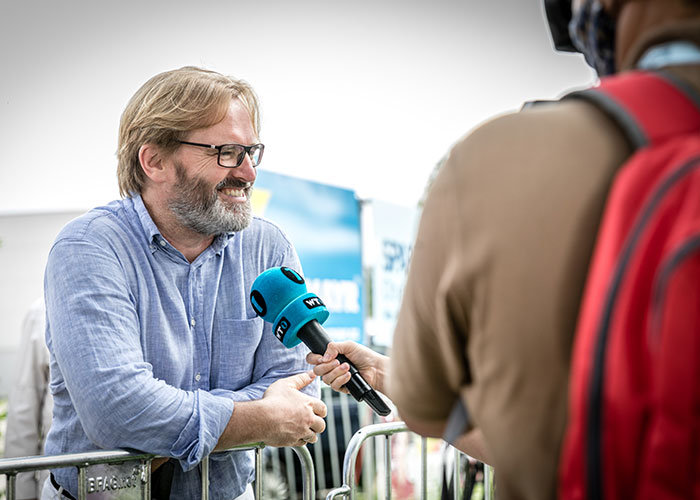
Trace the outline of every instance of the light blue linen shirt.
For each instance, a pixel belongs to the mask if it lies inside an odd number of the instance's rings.
[[[274,380],[309,369],[304,357],[308,351],[302,344],[293,350],[285,348],[252,309],[248,297],[253,280],[267,268],[284,265],[300,270],[299,260],[290,242],[276,225],[256,216],[246,230],[217,236],[211,245],[191,263],[163,238],[138,195],[93,210],[69,223],[60,233],[49,254],[45,278],[47,317],[46,339],[51,355],[51,391],[54,398],[53,423],[46,442],[45,454],[71,453],[99,449],[127,448],[177,458],[183,467],[175,467],[171,498],[198,498],[201,491],[198,463],[214,449],[233,412],[235,402],[259,399]],[[212,455],[210,466],[210,498],[232,498],[242,493],[254,474],[251,451]],[[74,468],[53,470],[57,482],[77,498],[77,472]],[[305,389],[305,393],[318,396],[318,380]]]

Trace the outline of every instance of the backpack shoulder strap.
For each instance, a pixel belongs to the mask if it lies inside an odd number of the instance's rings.
[[[659,143],[672,136],[700,131],[700,97],[691,86],[668,73],[640,71],[633,71],[602,79],[599,85],[593,88],[568,94],[565,98],[573,98],[582,99],[592,103],[608,115],[619,125],[633,147],[637,149],[650,145]]]

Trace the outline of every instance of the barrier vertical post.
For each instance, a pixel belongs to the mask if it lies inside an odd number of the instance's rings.
[[[421,500],[427,500],[427,437],[421,437]]]
[[[152,463],[152,459],[143,459],[141,469],[141,480],[143,483],[145,475],[145,482],[146,486],[143,490],[142,496],[142,500],[151,500],[151,485]]]
[[[84,463],[78,466],[78,500],[86,500],[87,482],[86,468],[90,463]]]
[[[255,495],[257,499],[262,499],[263,486],[262,461],[262,448],[258,447],[255,451]]]
[[[391,465],[391,443],[390,441],[391,435],[385,435],[385,451],[384,455],[385,477],[385,500],[391,500],[392,486],[391,480],[392,476]]]
[[[209,457],[207,454],[201,462],[201,500],[208,500],[209,496]]]
[[[453,489],[453,500],[458,500],[459,496],[459,476],[461,465],[461,453],[457,448],[453,448],[454,458],[454,465],[452,477]]]
[[[16,474],[6,474],[6,478],[7,490],[8,500],[15,500],[16,494]]]
[[[485,500],[495,500],[494,475],[494,468],[484,463],[484,484]]]
[[[303,489],[302,494],[303,500],[315,500],[315,492],[314,488],[315,486],[314,467],[310,452],[306,446],[292,447],[292,449],[297,455],[301,464],[303,479]]]

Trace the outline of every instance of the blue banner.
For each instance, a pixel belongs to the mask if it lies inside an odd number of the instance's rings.
[[[352,340],[363,343],[363,289],[359,203],[353,191],[261,170],[258,174],[252,198],[253,212],[278,224],[288,236],[298,252],[309,291],[317,294],[325,303],[331,314],[324,326],[333,340]]]

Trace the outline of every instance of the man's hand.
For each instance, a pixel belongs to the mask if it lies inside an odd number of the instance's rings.
[[[320,400],[299,392],[315,378],[313,372],[306,372],[278,380],[270,385],[264,394],[262,401],[271,419],[271,426],[264,440],[267,445],[276,446],[300,446],[318,441],[317,434],[325,431],[325,423],[323,419],[327,413],[326,405]]]
[[[323,381],[337,391],[348,393],[346,389],[342,388],[350,379],[349,366],[346,362],[341,364],[336,358],[340,354],[345,355],[354,365],[366,381],[376,390],[386,393],[385,384],[385,375],[388,371],[389,365],[389,358],[378,353],[360,344],[350,341],[329,343],[324,356],[309,352],[306,359],[309,364],[315,365],[313,370],[315,374],[321,376]]]

